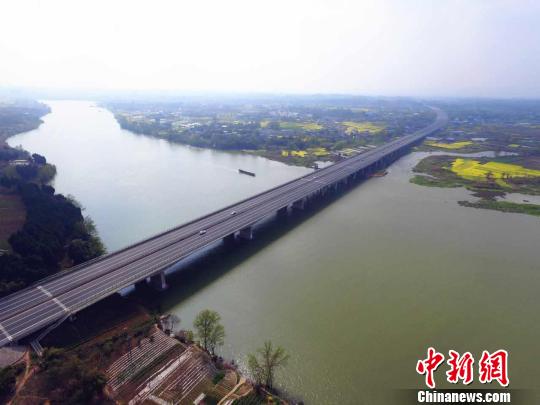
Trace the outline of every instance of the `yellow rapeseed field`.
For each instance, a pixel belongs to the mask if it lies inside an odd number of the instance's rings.
[[[457,158],[452,163],[451,171],[463,178],[475,181],[489,177],[496,180],[499,184],[504,185],[503,179],[510,177],[540,177],[540,170],[527,169],[519,165],[496,162],[492,162],[482,163],[476,160]]]
[[[296,151],[294,150],[289,151],[285,150],[281,150],[281,155],[285,157],[289,156],[293,156],[304,157],[307,155],[307,151],[303,150]]]
[[[308,149],[309,153],[314,155],[315,156],[319,157],[326,156],[329,154],[326,148],[322,147],[318,148],[314,148]]]
[[[445,149],[460,149],[472,144],[474,143],[471,141],[465,141],[449,143],[439,143],[432,141],[428,141],[427,140],[426,145]]]
[[[326,148],[321,147],[319,148],[311,148],[307,150],[292,150],[290,151],[286,150],[282,150],[281,152],[281,156],[286,157],[290,156],[305,157],[308,155],[312,155],[317,157],[321,157],[326,156],[330,153],[326,150]]]
[[[378,125],[374,123],[370,122],[357,122],[347,121],[342,123],[346,128],[345,132],[350,135],[355,132],[366,132],[374,134],[381,132],[384,128],[384,126]]]

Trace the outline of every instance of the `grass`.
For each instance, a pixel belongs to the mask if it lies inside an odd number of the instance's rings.
[[[445,149],[450,150],[454,150],[461,149],[473,144],[473,142],[471,141],[464,141],[449,143],[442,143],[431,141],[426,141],[426,145],[433,147]]]
[[[315,156],[319,157],[323,157],[329,155],[329,153],[326,148],[322,147],[318,148],[314,148],[308,149],[309,153],[313,154]]]
[[[324,128],[323,126],[317,123],[313,122],[307,122],[285,121],[279,121],[279,128],[286,130],[297,130],[314,131],[318,131]],[[267,128],[272,121],[268,120],[262,120],[260,123],[261,128]]]
[[[471,159],[458,158],[453,161],[451,167],[452,172],[465,179],[475,181],[493,179],[500,185],[503,187],[507,185],[504,179],[519,177],[540,177],[540,170],[528,169],[520,165],[491,161],[484,163]]]
[[[458,181],[454,181],[451,179],[444,179],[438,178],[422,175],[414,175],[410,180],[411,183],[423,186],[433,187],[452,188],[464,186]]]
[[[311,122],[297,122],[285,121],[281,121],[280,120],[279,125],[281,129],[301,129],[309,131],[317,131],[323,129],[323,126],[319,124]]]
[[[379,133],[384,130],[384,126],[379,125],[372,122],[357,122],[347,121],[342,123],[346,128],[345,132],[349,135],[355,133],[364,133],[366,132],[371,134],[375,134]]]
[[[481,208],[505,212],[520,213],[538,216],[540,216],[540,205],[533,204],[517,203],[510,202],[504,201],[498,201],[483,199],[476,202],[464,201],[460,201],[459,204],[463,206],[478,208]]]

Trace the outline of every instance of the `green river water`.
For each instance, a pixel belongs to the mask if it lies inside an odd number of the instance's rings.
[[[387,176],[368,180],[328,206],[285,224],[270,224],[255,233],[256,241],[227,252],[220,250],[192,267],[190,277],[171,277],[170,289],[159,297],[165,311],[178,313],[183,327],[190,328],[195,314],[206,307],[220,311],[227,336],[220,353],[243,364],[244,356],[268,339],[285,347],[291,355],[288,367],[278,376],[279,386],[310,404],[397,404],[396,389],[424,387],[423,378],[415,372],[416,361],[425,357],[428,345],[446,354],[449,349],[471,352],[478,360],[482,350],[508,349],[511,388],[540,389],[540,237],[540,217],[459,207],[457,200],[471,198],[465,190],[428,188],[410,184],[411,169],[424,154],[412,153],[392,165]],[[86,208],[110,251],[307,172],[306,168],[290,167],[258,157],[189,148],[121,130],[110,113],[87,102],[55,101],[41,128],[10,138],[9,143],[44,155],[59,168],[55,186],[59,192],[74,195]],[[443,387],[445,367],[441,367],[435,377],[439,387]],[[238,167],[258,173],[256,178],[237,174]]]

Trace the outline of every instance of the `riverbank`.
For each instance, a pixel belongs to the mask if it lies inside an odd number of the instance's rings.
[[[50,112],[50,108],[46,105],[32,100],[24,100],[13,101],[5,100],[0,102],[0,148],[6,147],[6,140],[11,136],[38,128],[43,122],[42,117]]]
[[[15,148],[3,143],[0,147],[0,206],[3,215],[0,221],[0,247],[2,251],[0,257],[0,297],[15,292],[44,277],[102,254],[105,250],[89,217],[83,217],[81,207],[75,200],[56,193],[54,188],[50,185],[56,174],[56,167],[48,162],[44,155],[32,154],[21,148]],[[0,132],[5,137],[16,135],[13,131],[30,129],[42,122],[41,117],[51,111],[49,107],[33,101],[0,104]]]
[[[46,347],[41,358],[33,357],[28,359],[28,367],[32,370],[31,375],[23,380],[21,376],[13,375],[12,384],[18,388],[15,397],[9,398],[12,403],[24,402],[33,398],[40,398],[44,401],[78,403],[97,402],[107,404],[149,400],[191,404],[198,398],[204,398],[205,402],[214,404],[227,402],[242,403],[242,398],[252,404],[260,404],[272,397],[272,403],[287,405],[285,400],[265,389],[258,390],[253,383],[238,370],[237,364],[229,362],[205,349],[199,336],[195,337],[191,331],[178,328],[180,320],[169,316],[161,316],[147,310],[140,295],[121,296],[116,294],[78,313],[74,319],[61,325],[44,338],[42,343]]]
[[[448,188],[463,187],[470,191],[479,201],[459,201],[460,205],[470,207],[533,215],[540,215],[540,205],[525,203],[520,203],[497,200],[511,193],[519,193],[525,195],[540,195],[540,170],[535,169],[534,161],[517,156],[489,158],[485,157],[477,158],[467,157],[467,153],[457,156],[436,155],[423,158],[413,169],[415,175],[410,179],[411,183],[423,186]],[[528,167],[522,166],[528,162],[534,162]]]
[[[186,145],[225,151],[242,151],[289,164],[313,168],[320,162],[335,162],[341,158],[384,143],[428,125],[434,118],[434,113],[422,104],[411,100],[380,101],[376,99],[349,97],[332,100],[315,96],[304,98],[289,97],[285,100],[279,97],[262,100],[255,98],[241,102],[226,99],[203,103],[194,100],[153,102],[138,101],[126,102],[109,102],[105,105],[114,115],[121,128],[140,134]]]

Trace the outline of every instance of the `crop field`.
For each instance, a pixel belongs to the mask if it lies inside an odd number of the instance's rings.
[[[473,142],[471,141],[464,141],[449,143],[442,143],[431,141],[426,141],[426,145],[439,148],[451,150],[461,149],[465,147],[473,144]]]
[[[302,157],[302,158],[306,156],[308,152],[304,150],[297,150],[299,151],[293,150],[290,151],[286,150],[282,150],[281,154],[283,157],[287,157],[292,156]]]
[[[372,122],[357,122],[347,121],[342,123],[346,128],[345,132],[349,135],[355,133],[365,133],[376,134],[384,130],[384,126],[379,125]]]
[[[315,131],[323,130],[323,126],[317,123],[313,122],[307,122],[285,121],[279,121],[279,128],[285,130],[294,130]],[[261,128],[267,128],[272,121],[268,120],[262,120],[260,123]]]
[[[329,155],[329,153],[326,148],[321,147],[319,148],[310,148],[306,150],[282,150],[281,152],[281,156],[284,157],[299,157],[303,158],[307,156],[324,157]]]
[[[313,154],[314,156],[321,157],[327,156],[329,153],[326,148],[320,147],[321,148],[316,148],[308,149],[309,153]]]
[[[514,164],[495,162],[482,163],[476,160],[458,158],[453,161],[451,167],[452,172],[463,178],[475,181],[481,179],[487,179],[489,178],[502,181],[507,178],[526,177],[540,177],[540,170],[528,169],[522,166]]]
[[[280,120],[279,125],[281,129],[300,129],[308,131],[318,131],[324,128],[323,127],[323,126],[319,124],[311,122],[295,122],[285,121],[281,121]]]

